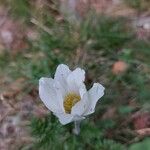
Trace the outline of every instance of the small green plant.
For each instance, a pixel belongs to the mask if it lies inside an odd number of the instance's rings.
[[[126,3],[130,6],[134,8],[135,8],[139,9],[141,5],[141,0],[125,0]]]
[[[107,139],[103,137],[103,130],[97,127],[91,122],[86,121],[82,124],[81,129],[82,129],[81,134],[77,136],[73,134],[71,128],[73,126],[69,125],[65,126],[61,126],[59,122],[57,121],[53,115],[48,115],[47,117],[40,119],[34,118],[31,123],[32,134],[35,138],[35,142],[32,147],[34,149],[45,150],[49,150],[49,148],[53,150],[59,149],[66,150],[72,149],[73,150],[79,149],[80,150],[86,149],[93,150],[97,150],[101,149],[106,150],[125,150],[125,146],[119,143],[112,140]]]
[[[131,28],[127,27],[125,20],[121,18],[113,18],[101,16],[102,17],[94,17],[96,16],[89,18],[86,21],[82,23],[81,28],[81,39],[86,41],[90,40],[92,41],[91,45],[93,49],[101,50],[101,49],[111,53],[112,51],[112,53],[119,49],[123,47],[125,43],[129,42],[133,35],[131,31],[128,30]]]
[[[137,9],[139,11],[144,11],[148,10],[150,4],[149,0],[124,0],[126,4],[133,8]]]

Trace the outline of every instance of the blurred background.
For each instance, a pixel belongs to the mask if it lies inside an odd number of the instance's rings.
[[[0,0],[0,150],[62,150],[124,150],[150,150],[150,52],[150,0],[29,0]],[[73,124],[62,126],[58,121],[46,108],[39,99],[38,90],[38,81],[40,77],[53,77],[56,67],[61,63],[67,64],[72,69],[80,67],[86,70],[86,84],[89,89],[94,82],[100,82],[106,89],[104,96],[96,107],[96,112],[82,122],[80,136],[75,136],[72,132]]]

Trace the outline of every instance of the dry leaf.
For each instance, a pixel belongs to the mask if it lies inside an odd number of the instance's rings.
[[[113,74],[118,75],[123,73],[127,70],[128,66],[124,61],[118,61],[114,63],[112,69]]]

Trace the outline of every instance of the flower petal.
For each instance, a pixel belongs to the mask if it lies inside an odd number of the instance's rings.
[[[71,114],[75,116],[83,116],[84,113],[87,109],[89,105],[88,96],[89,95],[85,94],[84,95],[80,101],[78,102],[72,107]]]
[[[105,89],[102,85],[98,83],[94,83],[93,87],[88,91],[88,102],[89,100],[88,106],[85,112],[84,111],[84,115],[87,115],[91,114],[95,111],[95,107],[97,102],[104,94],[104,89]]]
[[[52,112],[63,111],[62,109],[61,102],[63,101],[62,98],[61,93],[58,92],[60,91],[55,88],[55,81],[51,78],[41,78],[39,81],[39,95],[41,99],[48,109],[52,111]]]
[[[78,92],[79,94],[79,89],[80,87],[83,83],[85,79],[85,71],[83,69],[77,68],[75,70],[70,73],[67,79],[67,81],[69,88],[72,92]]]
[[[69,123],[73,121],[73,116],[71,114],[59,113],[54,113],[54,115],[56,115],[59,119],[60,123],[64,125]]]
[[[61,64],[57,67],[56,72],[54,78],[54,80],[59,82],[61,85],[63,90],[66,90],[66,83],[67,85],[66,81],[68,76],[71,72],[68,66],[63,64]]]
[[[82,98],[87,91],[86,87],[84,83],[82,83],[79,88],[79,93],[81,98],[82,100]]]
[[[97,83],[95,83],[91,89],[86,93],[83,96],[81,100],[72,107],[71,115],[72,113],[72,115],[85,116],[90,114],[94,112],[95,111],[95,107],[97,102],[99,99],[100,98],[104,95],[104,88],[101,84]]]

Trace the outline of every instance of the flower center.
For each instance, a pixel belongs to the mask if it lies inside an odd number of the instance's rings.
[[[65,112],[70,114],[71,112],[71,110],[74,105],[81,100],[81,97],[78,95],[74,93],[70,93],[65,96],[63,105],[64,105]]]

